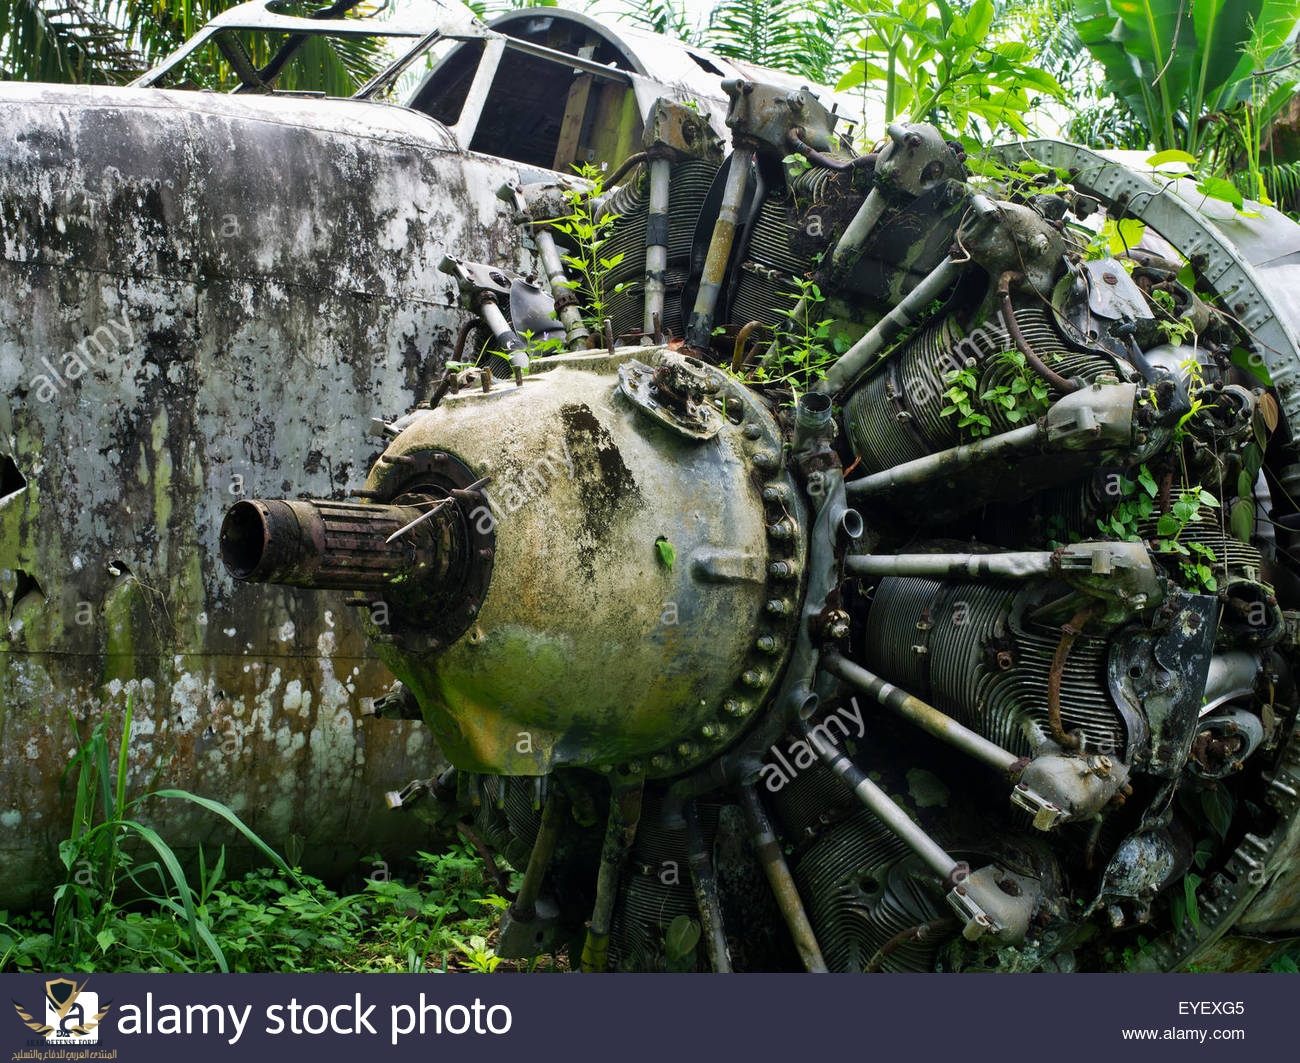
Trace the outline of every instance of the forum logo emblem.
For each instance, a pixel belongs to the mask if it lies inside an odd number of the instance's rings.
[[[111,1001],[100,1007],[98,994],[84,990],[85,982],[80,987],[70,979],[61,978],[45,982],[45,1022],[39,1022],[15,1001],[14,1006],[25,1026],[43,1036],[48,1044],[71,1044],[82,1045],[98,1043],[98,1027],[112,1006]]]

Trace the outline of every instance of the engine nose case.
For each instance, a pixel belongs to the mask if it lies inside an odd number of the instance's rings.
[[[461,769],[502,774],[545,774],[563,765],[588,765],[630,776],[675,774],[705,760],[737,736],[774,682],[787,656],[800,596],[799,559],[806,540],[802,507],[782,460],[778,424],[754,396],[718,370],[660,348],[634,348],[618,356],[563,356],[524,381],[464,391],[406,419],[366,482],[367,495],[380,499],[402,495],[417,466],[431,454],[446,454],[486,480],[477,503],[461,505],[470,526],[495,537],[490,581],[465,633],[449,645],[432,647],[382,624],[373,624],[379,653],[416,697],[448,758]]]

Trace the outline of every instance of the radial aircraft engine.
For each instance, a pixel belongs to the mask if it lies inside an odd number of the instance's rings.
[[[388,813],[383,795],[436,763],[439,752],[424,726],[360,727],[363,714],[392,681],[353,615],[332,600],[268,586],[236,595],[214,556],[222,513],[238,497],[300,491],[326,497],[347,491],[383,447],[365,435],[377,410],[406,408],[429,398],[463,320],[459,279],[438,268],[449,254],[540,277],[539,235],[518,225],[516,199],[497,196],[502,186],[558,181],[578,163],[602,167],[611,189],[622,161],[640,151],[657,102],[673,109],[680,161],[695,160],[697,178],[674,185],[673,209],[694,219],[719,159],[727,103],[720,81],[754,71],[681,45],[563,11],[513,12],[487,28],[462,9],[432,5],[287,4],[269,0],[233,8],[206,25],[188,45],[129,87],[0,85],[0,814],[0,909],[44,903],[65,872],[57,853],[71,817],[62,776],[77,745],[104,722],[115,750],[130,701],[129,793],[176,786],[224,801],[261,835],[315,874],[372,873],[363,856],[406,848],[428,829]],[[390,55],[380,74],[343,99],[305,90],[336,37],[361,38]],[[249,848],[207,812],[154,799],[137,810],[180,849],[226,844],[231,861]],[[216,57],[230,73],[231,92],[205,89],[197,59]],[[540,294],[536,283],[496,294],[516,315]]]
[[[929,125],[890,125],[875,151],[856,156],[833,132],[834,116],[811,94],[736,78],[725,83],[731,149],[693,213],[678,209],[712,162],[652,151],[618,189],[578,201],[544,185],[507,189],[540,243],[571,241],[576,216],[599,238],[603,270],[578,279],[552,260],[553,356],[536,342],[535,305],[501,300],[518,279],[499,263],[449,259],[485,356],[449,361],[429,399],[384,421],[385,447],[352,498],[285,496],[237,500],[219,531],[223,565],[235,580],[311,588],[357,612],[398,683],[376,704],[380,718],[424,720],[452,767],[414,777],[389,803],[436,820],[461,818],[524,876],[500,927],[499,954],[526,958],[561,948],[584,970],[958,970],[1258,969],[1299,932],[1300,738],[1296,731],[1298,462],[1294,272],[1300,229],[1273,211],[1213,210],[1185,179],[1139,172],[1073,144],[1021,142],[980,161],[998,177],[971,180],[961,150]],[[646,143],[674,142],[667,111]]]

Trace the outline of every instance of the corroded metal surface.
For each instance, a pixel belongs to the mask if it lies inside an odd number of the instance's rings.
[[[732,418],[715,441],[663,431],[658,421],[626,399],[613,372],[588,370],[589,358],[528,378],[525,388],[499,383],[490,395],[469,389],[431,412],[417,412],[388,450],[389,459],[447,449],[490,482],[469,520],[496,527],[492,582],[467,634],[440,653],[426,655],[386,640],[376,648],[417,696],[441,746],[459,767],[511,774],[544,774],[565,764],[617,765],[628,774],[658,776],[698,764],[742,730],[788,652],[791,618],[768,612],[770,539],[760,487],[735,492],[730,485],[749,476],[748,469],[775,465],[776,426],[768,413],[710,369],[711,403],[729,403]],[[379,462],[366,486],[386,497],[401,483],[408,465]],[[753,649],[756,628],[774,640],[769,651]],[[681,359],[661,349],[648,349],[649,361]],[[779,556],[798,556],[798,537]]]
[[[272,839],[303,838],[307,867],[337,871],[412,829],[384,807],[383,793],[436,766],[437,752],[425,729],[406,723],[361,724],[359,709],[392,681],[367,648],[355,615],[337,604],[262,587],[234,599],[214,553],[221,514],[239,496],[297,491],[336,497],[359,482],[380,447],[363,439],[372,416],[404,410],[433,389],[433,351],[449,344],[458,321],[449,280],[435,268],[449,245],[504,264],[522,266],[504,204],[492,195],[507,169],[456,154],[447,130],[424,115],[376,105],[138,91],[7,85],[0,97],[0,394],[0,449],[6,470],[0,508],[0,824],[0,906],[29,902],[50,885],[61,831],[59,778],[78,737],[134,699],[131,786],[178,785],[225,801]],[[203,817],[171,810],[167,835],[192,844],[224,837]]]

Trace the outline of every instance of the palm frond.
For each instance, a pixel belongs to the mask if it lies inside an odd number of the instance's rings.
[[[817,83],[834,83],[843,65],[853,58],[842,48],[844,36],[851,31],[860,17],[842,0],[829,0],[814,6],[795,0],[723,0],[712,11],[709,22],[702,35],[706,46],[721,55],[742,61],[783,70]]]
[[[37,0],[0,0],[0,79],[70,83],[122,83],[139,74],[144,66],[130,45],[127,31],[108,17],[109,9],[115,6],[110,0],[58,0],[54,3],[42,3]]]

